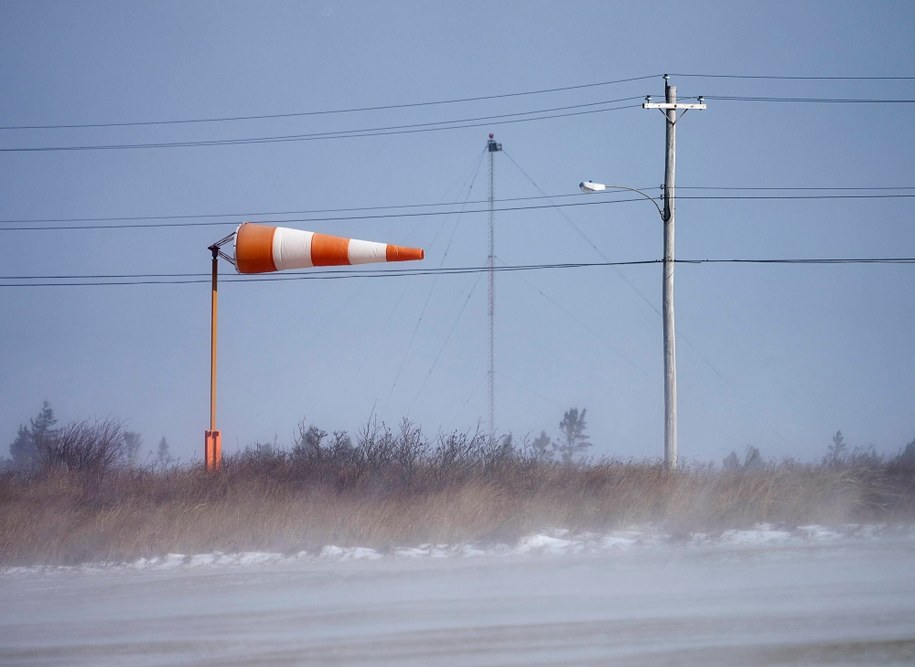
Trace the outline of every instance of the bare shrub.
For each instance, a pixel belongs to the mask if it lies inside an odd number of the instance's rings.
[[[436,447],[431,453],[431,463],[433,474],[437,481],[460,482],[473,477],[474,473],[481,474],[485,466],[484,453],[492,448],[493,436],[482,433],[479,428],[473,434],[455,432],[439,435]]]
[[[383,424],[379,426],[375,421],[364,426],[357,439],[357,446],[361,451],[365,466],[376,480],[383,480],[384,474],[394,459],[395,440],[392,432]]]
[[[104,473],[123,465],[126,461],[125,438],[127,432],[122,422],[110,418],[92,423],[87,421],[75,422],[64,427],[51,438],[42,441],[37,448],[37,460],[40,468],[46,471],[53,470]]]
[[[400,426],[400,432],[395,440],[392,452],[393,463],[396,468],[402,487],[408,490],[412,486],[417,467],[428,456],[428,445],[423,437],[421,429],[408,419],[403,419]]]
[[[321,444],[327,433],[314,425],[308,425],[304,419],[299,422],[297,427],[298,431],[298,435],[293,446],[292,453],[295,457],[303,459],[321,459]]]

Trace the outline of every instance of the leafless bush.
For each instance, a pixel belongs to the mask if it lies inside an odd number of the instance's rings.
[[[361,453],[362,460],[366,468],[375,480],[383,480],[386,472],[390,467],[395,458],[396,440],[390,429],[385,426],[372,422],[364,426],[357,439],[357,447]]]
[[[481,474],[485,468],[485,453],[493,449],[493,436],[483,434],[479,429],[472,434],[455,432],[440,435],[432,455],[432,465],[436,479],[440,481],[450,480],[455,481],[463,481],[474,476],[474,472]]]
[[[40,443],[37,452],[37,459],[40,468],[46,471],[62,471],[105,473],[126,463],[125,436],[127,432],[121,421],[110,419],[93,422],[84,421],[72,423],[59,430],[55,436]]]
[[[299,422],[297,427],[298,433],[292,448],[292,454],[297,458],[309,460],[317,459],[321,459],[321,444],[327,433],[314,425],[310,425],[310,427],[304,419]]]
[[[427,456],[428,446],[422,434],[421,429],[409,420],[405,419],[401,423],[399,433],[394,442],[392,450],[392,462],[398,472],[401,485],[407,489],[411,488],[417,468]]]

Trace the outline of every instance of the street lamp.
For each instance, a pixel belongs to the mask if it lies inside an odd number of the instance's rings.
[[[580,190],[587,194],[593,194],[607,191],[608,190],[622,190],[634,192],[649,200],[657,209],[662,220],[664,219],[664,212],[655,198],[642,190],[622,185],[610,185],[589,181],[582,181],[579,185]]]
[[[612,190],[630,191],[640,195],[652,203],[658,211],[665,229],[664,238],[662,299],[663,303],[662,318],[663,322],[665,391],[665,465],[670,469],[675,469],[677,465],[677,395],[675,329],[673,293],[674,259],[673,209],[669,204],[666,196],[663,209],[656,199],[639,189],[621,185],[610,185],[589,181],[584,181],[579,184],[581,191],[587,194],[594,194]]]

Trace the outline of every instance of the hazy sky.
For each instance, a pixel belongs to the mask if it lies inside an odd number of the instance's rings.
[[[505,148],[494,159],[496,209],[494,226],[498,266],[654,261],[661,257],[661,223],[651,203],[624,195],[583,195],[576,186],[583,178],[657,191],[664,174],[664,118],[639,106],[645,95],[663,96],[663,73],[671,73],[681,99],[706,95],[708,110],[686,113],[678,126],[677,253],[682,260],[915,257],[915,79],[874,80],[878,77],[915,77],[915,4],[907,2],[18,2],[0,1],[0,274],[1,450],[47,398],[61,420],[119,417],[153,449],[163,436],[182,461],[199,460],[208,423],[210,245],[248,220],[425,248],[423,263],[359,268],[358,275],[379,270],[484,266],[488,255],[489,131]],[[894,453],[915,437],[914,264],[742,264],[678,264],[676,276],[681,458],[716,461],[754,445],[767,457],[818,458],[840,428],[849,444]],[[393,425],[408,416],[429,434],[487,426],[488,321],[485,273],[268,282],[236,278],[226,263],[221,266],[218,424],[228,453],[259,441],[288,445],[302,417],[326,430],[357,431],[372,418]],[[594,455],[659,458],[664,450],[660,265],[648,264],[505,272],[496,275],[496,420],[499,433],[554,434],[565,409],[586,407]],[[910,102],[829,103],[837,98]],[[294,140],[244,143],[238,140],[277,137]]]

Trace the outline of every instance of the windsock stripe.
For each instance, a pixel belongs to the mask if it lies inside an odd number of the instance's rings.
[[[380,262],[386,261],[386,252],[387,244],[383,243],[354,239],[349,240],[348,261],[351,264],[360,264]]]
[[[420,260],[424,259],[424,250],[420,248],[414,248],[406,247],[390,244],[386,244],[386,252],[385,261],[389,262],[400,261],[405,261]]]
[[[345,238],[318,233],[314,233],[311,242],[311,248],[310,255],[313,266],[324,266],[347,265],[351,263],[349,259],[349,248],[350,240]]]
[[[279,227],[275,233],[272,249],[272,257],[277,270],[283,270],[299,268],[308,268],[316,265],[311,260],[315,233],[312,232]]]
[[[273,249],[278,228],[248,223],[243,223],[236,231],[235,247],[236,251],[236,270],[241,273],[255,273],[272,272],[278,270],[274,260],[274,254]]]

